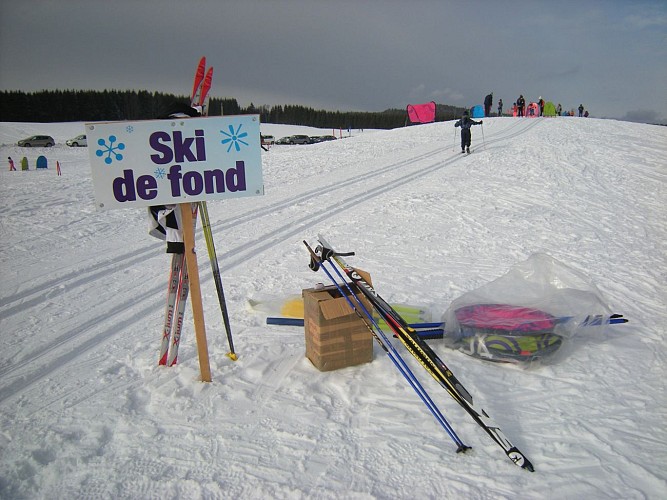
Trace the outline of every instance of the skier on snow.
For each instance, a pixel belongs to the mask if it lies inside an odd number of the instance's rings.
[[[484,103],[484,109],[485,117],[489,117],[491,112],[491,109],[493,101],[493,93],[489,93],[485,98]]]
[[[480,125],[484,122],[481,120],[478,122],[473,120],[469,117],[469,113],[466,109],[463,114],[462,118],[455,123],[455,127],[461,127],[461,144],[462,152],[470,153],[471,137],[471,126],[476,125]]]
[[[517,116],[522,117],[525,115],[525,98],[521,95],[520,95],[516,102],[517,106],[517,110],[518,112]]]

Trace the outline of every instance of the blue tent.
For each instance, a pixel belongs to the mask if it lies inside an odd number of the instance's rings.
[[[471,110],[471,117],[474,118],[483,118],[484,116],[484,109],[482,105],[475,105]]]
[[[36,168],[39,169],[44,169],[48,168],[47,164],[48,165],[46,157],[42,155],[37,158],[36,164]]]

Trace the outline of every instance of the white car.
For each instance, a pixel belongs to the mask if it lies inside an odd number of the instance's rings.
[[[86,135],[78,135],[77,137],[70,139],[66,141],[66,144],[71,147],[86,147],[87,145],[87,139]]]

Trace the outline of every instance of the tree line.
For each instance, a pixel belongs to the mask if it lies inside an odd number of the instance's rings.
[[[0,91],[0,122],[36,122],[115,121],[153,119],[162,116],[176,103],[189,103],[189,97],[159,92],[106,90],[102,91],[85,90],[46,90],[38,92]],[[390,109],[380,112],[328,111],[297,105],[255,106],[251,103],[248,107],[241,107],[235,98],[221,98],[211,97],[209,104],[209,116],[259,114],[262,123],[286,124],[337,129],[391,129],[408,125],[406,109]],[[460,116],[464,108],[438,104],[436,108],[436,121],[450,120]]]

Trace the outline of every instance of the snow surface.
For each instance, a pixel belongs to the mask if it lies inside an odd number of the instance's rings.
[[[263,155],[266,196],[209,203],[238,359],[231,361],[202,235],[197,238],[213,382],[201,383],[191,313],[188,307],[177,368],[157,367],[169,261],[163,243],[148,236],[144,210],[96,211],[86,148],[68,148],[63,141],[83,132],[82,124],[1,124],[1,158],[48,156],[48,171],[0,172],[1,291],[0,296],[0,498],[229,498],[344,499],[393,498],[655,499],[667,497],[666,299],[667,265],[667,127],[579,118],[529,119],[491,118],[473,129],[473,155],[460,155],[453,121],[386,131],[352,131],[351,138],[307,146],[276,146]],[[327,279],[309,270],[304,238],[313,244],[319,231],[340,249],[358,252],[349,262],[370,272],[377,290],[388,301],[428,305],[438,318],[455,298],[500,276],[535,252],[543,252],[584,273],[599,287],[612,310],[631,319],[628,324],[610,327],[605,336],[578,336],[572,353],[558,364],[531,369],[486,363],[444,347],[440,341],[428,341],[485,410],[536,466],[534,474],[516,467],[482,429],[397,345],[437,404],[472,451],[461,454],[377,345],[372,363],[322,374],[305,358],[302,328],[265,325],[265,315],[248,309],[249,297],[286,297]],[[52,133],[59,145],[49,149],[18,149],[16,140],[35,133]],[[278,138],[305,130],[298,127],[262,125],[262,132]],[[61,161],[63,176],[55,176],[55,160]]]

